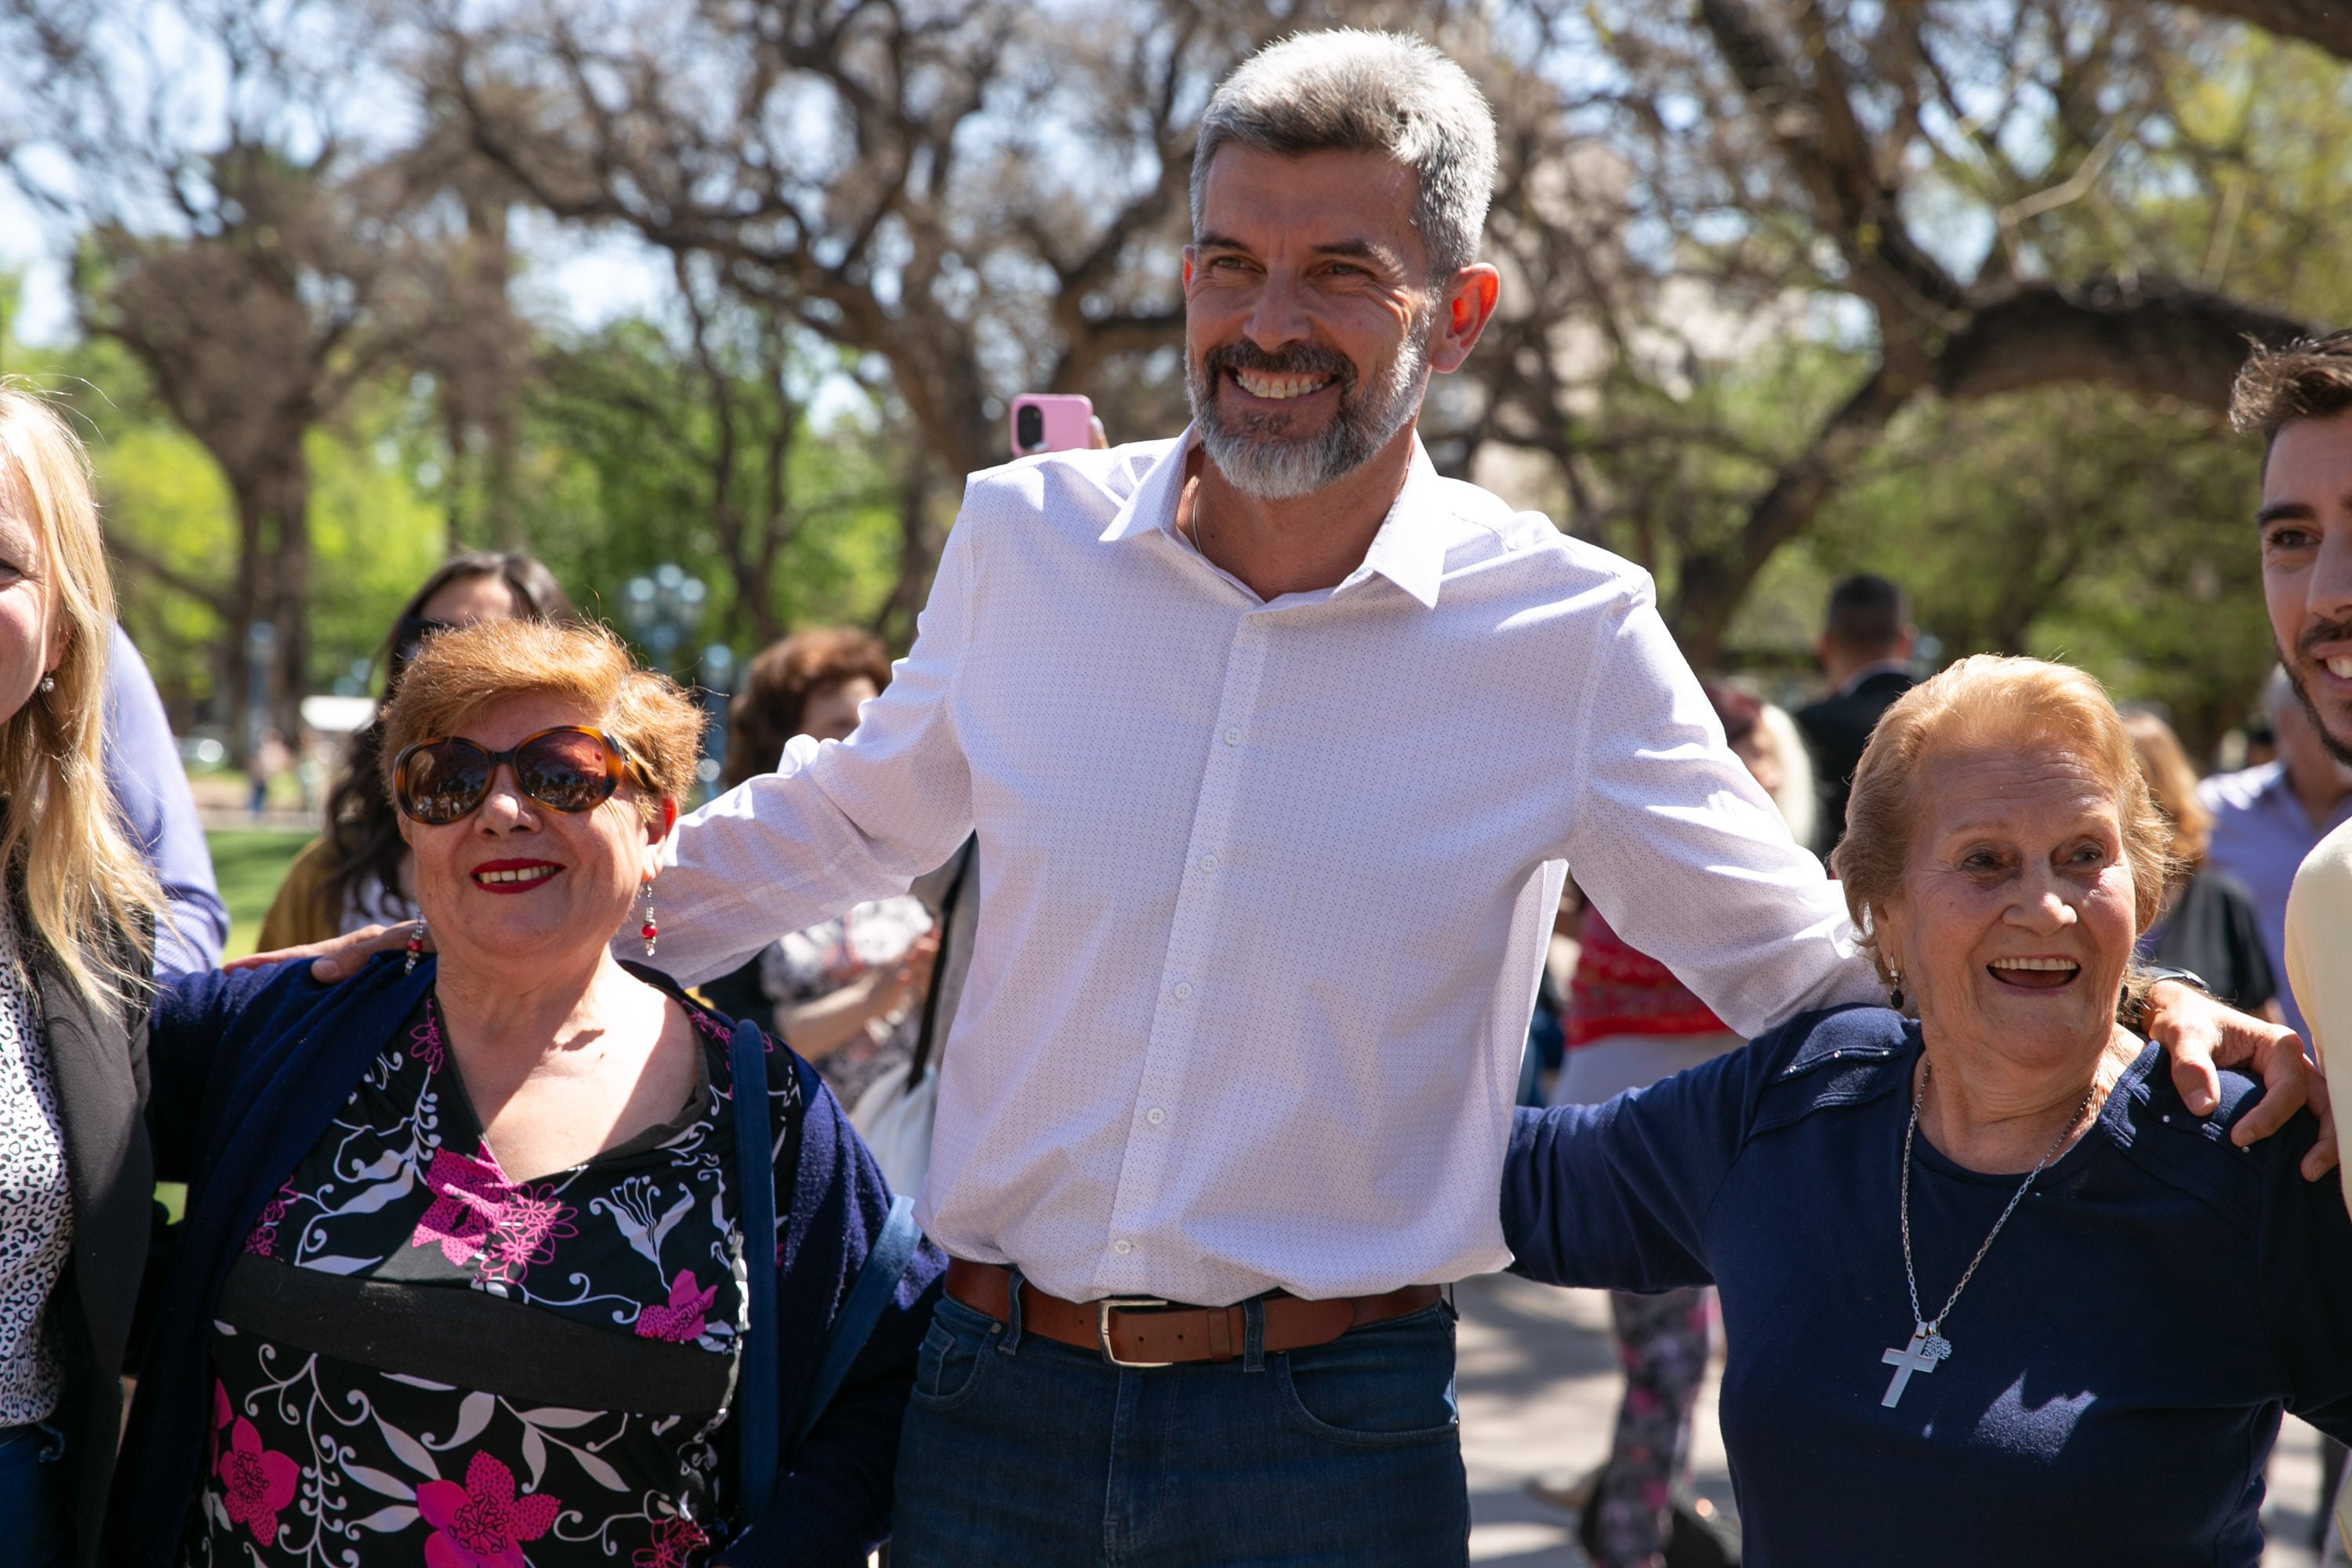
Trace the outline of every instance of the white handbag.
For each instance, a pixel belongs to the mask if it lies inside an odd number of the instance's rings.
[[[940,900],[940,940],[915,1049],[908,1063],[887,1070],[863,1092],[849,1115],[894,1194],[919,1196],[929,1170],[939,1082],[936,1043],[941,1022],[938,1016],[950,958],[950,948],[959,899],[976,856],[969,843]]]

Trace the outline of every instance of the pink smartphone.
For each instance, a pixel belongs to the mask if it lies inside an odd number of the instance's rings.
[[[1080,395],[1024,395],[1014,397],[1011,406],[1011,450],[1015,457],[1050,451],[1087,448],[1093,444],[1091,399]]]

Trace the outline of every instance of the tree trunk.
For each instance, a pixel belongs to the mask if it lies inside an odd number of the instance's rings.
[[[309,687],[310,543],[307,516],[308,487],[307,461],[295,437],[288,468],[278,477],[272,510],[277,541],[274,620],[277,631],[272,700],[274,721],[289,746],[299,749],[301,701]]]
[[[933,522],[934,468],[919,447],[910,447],[902,466],[900,490],[901,531],[898,577],[872,623],[875,630],[894,650],[910,647],[916,635],[918,616],[928,599],[945,531]]]

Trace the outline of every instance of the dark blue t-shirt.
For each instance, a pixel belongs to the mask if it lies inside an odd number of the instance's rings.
[[[1953,1354],[1884,1406],[1894,1370],[1881,1357],[1911,1340],[1897,1200],[1917,1026],[1881,1008],[1811,1015],[1689,1072],[1599,1106],[1519,1112],[1507,1165],[1502,1217],[1517,1273],[1546,1282],[1641,1290],[1713,1282],[1720,1287],[1727,1352],[1721,1415],[1751,1568],[2167,1565],[2258,1564],[2263,1475],[2284,1408],[2352,1439],[2352,1230],[2336,1175],[2307,1184],[2295,1168],[2316,1130],[2307,1113],[2248,1152],[2230,1145],[2226,1131],[2257,1096],[2248,1079],[2224,1074],[2223,1107],[2209,1119],[2189,1114],[2155,1046],[2126,1070],[2093,1131],[2041,1175],[1942,1327]],[[1969,1173],[1920,1137],[1912,1182],[1912,1232],[1924,1310],[1937,1312],[2022,1177]]]

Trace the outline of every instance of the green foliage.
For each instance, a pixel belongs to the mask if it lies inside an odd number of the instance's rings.
[[[899,533],[893,442],[853,416],[837,416],[823,430],[754,365],[724,363],[736,413],[737,467],[725,499],[747,531],[772,527],[780,540],[772,580],[764,587],[743,579],[723,546],[713,507],[720,430],[706,383],[688,356],[648,321],[622,321],[544,353],[545,381],[532,400],[517,489],[526,539],[589,613],[619,620],[620,595],[630,578],[671,561],[704,581],[710,595],[700,639],[728,643],[740,658],[757,651],[757,627],[870,621],[898,578]],[[787,435],[781,493],[769,493],[766,459],[780,434]]]
[[[1853,571],[1874,571],[1903,584],[1913,595],[1917,624],[1940,642],[1945,658],[1984,650],[2062,658],[2096,673],[2119,699],[2161,706],[2193,752],[2206,755],[2249,709],[2273,657],[2250,519],[2258,489],[2258,450],[2200,412],[2156,405],[2097,390],[2073,388],[1959,405],[1923,403],[1897,423],[1863,476],[1832,501],[1800,548],[1781,552],[1736,626],[1742,647],[1775,647],[1801,658],[1830,582]]]
[[[347,435],[314,430],[305,443],[311,477],[310,520],[314,555],[310,608],[312,642],[311,672],[314,689],[326,690],[378,654],[397,608],[444,557],[446,533],[443,513],[418,488],[394,448],[382,439],[383,416],[362,415],[366,424]]]
[[[221,895],[230,913],[231,930],[224,956],[234,958],[254,952],[260,925],[293,858],[312,837],[310,833],[258,828],[209,829],[206,838]]]

